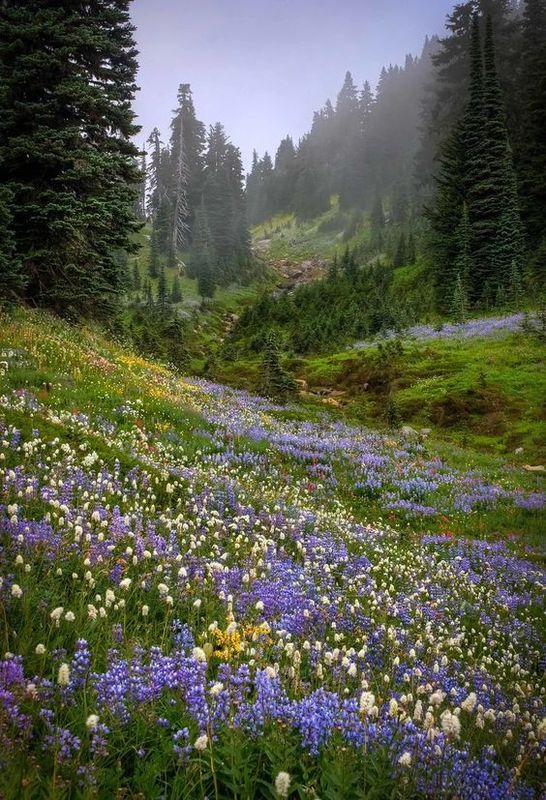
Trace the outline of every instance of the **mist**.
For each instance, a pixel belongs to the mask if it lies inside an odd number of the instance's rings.
[[[360,85],[367,79],[374,86],[384,65],[403,63],[406,53],[420,54],[426,35],[442,34],[446,16],[452,5],[449,0],[398,0],[387,4],[378,0],[345,0],[334,5],[324,0],[237,0],[228,4],[222,0],[204,0],[198,3],[180,3],[176,0],[151,3],[147,0],[135,0],[132,6],[140,64],[138,79],[140,87],[134,106],[142,130],[138,140],[144,141],[153,127],[157,126],[166,138],[179,83],[191,83],[198,115],[209,125],[221,119],[234,145],[240,147],[245,167],[249,169],[253,150],[274,154],[281,138],[289,133],[297,141],[309,127],[313,111],[338,92],[347,69],[352,72],[356,83]]]

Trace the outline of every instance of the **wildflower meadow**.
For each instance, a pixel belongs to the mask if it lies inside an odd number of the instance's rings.
[[[544,590],[546,574],[538,540],[546,501],[541,476],[512,465],[484,472],[472,464],[449,462],[416,432],[378,433],[323,415],[307,416],[295,405],[286,407],[221,385],[180,377],[90,330],[75,329],[42,314],[23,312],[0,319],[0,796],[7,798],[326,798],[486,800],[539,800],[544,783],[546,747]]]

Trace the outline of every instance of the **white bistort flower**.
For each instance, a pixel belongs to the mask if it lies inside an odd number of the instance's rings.
[[[448,739],[457,739],[459,736],[461,727],[459,718],[448,710],[446,710],[441,716],[441,726],[442,730]]]
[[[208,734],[203,734],[197,738],[194,744],[195,749],[199,751],[203,751],[207,748],[208,744]]]
[[[93,731],[97,729],[99,721],[99,716],[95,714],[90,714],[87,718],[86,722],[86,726],[89,730]]]
[[[364,691],[360,697],[360,702],[359,707],[362,714],[366,715],[370,713],[375,704],[375,696],[372,692]]]
[[[58,676],[57,681],[59,686],[68,686],[70,679],[70,669],[69,664],[65,662],[60,665],[58,672]]]
[[[275,779],[275,789],[279,797],[284,798],[288,796],[289,789],[291,782],[291,776],[286,772],[282,771],[278,773]]]

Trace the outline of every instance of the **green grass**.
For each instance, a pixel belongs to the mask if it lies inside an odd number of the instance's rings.
[[[288,362],[295,377],[306,381],[311,391],[333,389],[347,392],[338,401],[342,405],[334,411],[350,419],[376,427],[385,426],[385,407],[389,396],[393,395],[399,407],[403,423],[418,428],[431,428],[435,436],[448,442],[490,454],[509,455],[519,463],[543,463],[546,458],[546,375],[543,344],[527,334],[517,333],[494,338],[461,341],[447,340],[404,344],[403,353],[389,361],[382,359],[376,347],[361,351],[346,351],[325,355],[295,358]],[[260,358],[253,357],[219,365],[216,376],[220,380],[256,391],[260,382]],[[321,399],[307,395],[300,399],[310,408],[325,407]],[[513,452],[521,446],[524,452],[517,455]]]

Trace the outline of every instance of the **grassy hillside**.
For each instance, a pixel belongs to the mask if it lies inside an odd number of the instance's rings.
[[[44,314],[20,312],[0,320],[0,593],[3,615],[0,673],[1,794],[7,798],[143,796],[147,797],[387,797],[408,800],[437,795],[437,783],[462,800],[476,797],[475,775],[485,797],[538,798],[543,724],[540,706],[543,581],[539,535],[544,505],[540,476],[494,459],[475,460],[462,450],[447,449],[407,433],[380,434],[341,423],[314,408],[285,407],[215,384],[181,377],[128,351],[94,328],[72,328]]]
[[[544,444],[546,440],[546,374],[544,366],[544,342],[534,334],[519,331],[468,339],[457,337],[428,341],[402,340],[400,349],[376,344],[365,349],[287,360],[294,375],[307,384],[302,401],[308,404],[326,403],[352,418],[370,424],[386,426],[385,410],[389,397],[396,402],[402,423],[418,428],[431,428],[434,434],[448,441],[486,452],[502,454],[517,462],[543,463],[546,456]],[[219,366],[218,379],[257,389],[260,381],[260,357]],[[334,391],[333,397],[314,398],[311,393],[327,394]],[[521,447],[523,452],[514,454]]]

